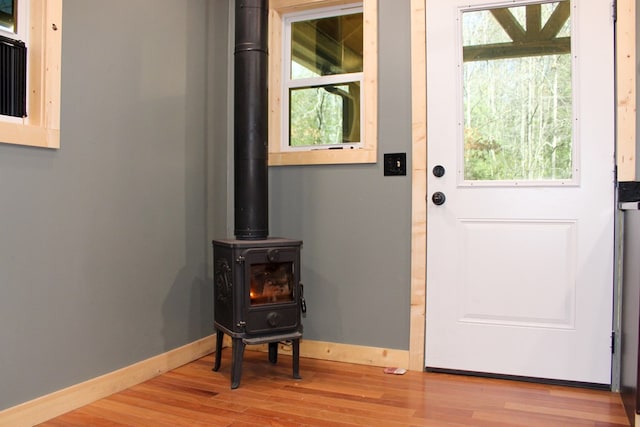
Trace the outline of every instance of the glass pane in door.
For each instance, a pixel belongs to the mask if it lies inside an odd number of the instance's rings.
[[[529,181],[570,180],[574,178],[575,151],[573,141],[572,74],[570,1],[566,0],[547,3],[466,11],[462,13],[463,86],[464,158],[464,181]]]

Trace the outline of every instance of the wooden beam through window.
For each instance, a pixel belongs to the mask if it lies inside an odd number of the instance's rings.
[[[557,6],[545,24],[542,26],[542,8],[540,4],[526,6],[525,29],[520,23],[509,8],[502,8],[492,9],[491,13],[498,23],[509,37],[512,42],[496,43],[463,47],[463,58],[464,62],[513,58],[554,54],[565,54],[571,51],[571,37],[557,37],[570,16],[570,1],[561,1]]]

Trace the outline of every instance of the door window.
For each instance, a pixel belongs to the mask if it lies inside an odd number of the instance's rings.
[[[569,183],[577,181],[577,162],[573,131],[574,114],[573,110],[570,2],[566,0],[518,6],[468,10],[463,11],[461,17],[462,53],[462,108],[460,121],[463,125],[462,139],[460,181],[470,185],[502,182],[507,185],[529,183]]]

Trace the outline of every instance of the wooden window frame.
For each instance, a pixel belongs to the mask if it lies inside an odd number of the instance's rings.
[[[362,147],[355,149],[332,150],[328,149],[286,151],[282,149],[282,112],[283,105],[281,101],[283,56],[283,16],[290,13],[334,6],[353,4],[355,0],[272,0],[270,5],[269,32],[269,166],[297,165],[375,163],[377,159],[377,74],[378,70],[377,49],[377,0],[363,0],[363,17],[364,21],[363,44],[364,64],[363,97],[364,119],[362,123]]]
[[[60,147],[61,50],[62,30],[62,0],[30,0],[29,22],[28,69],[28,109],[26,118],[14,120],[0,118],[0,142],[5,143],[56,149]]]

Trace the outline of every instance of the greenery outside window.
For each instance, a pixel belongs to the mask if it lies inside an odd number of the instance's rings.
[[[554,182],[560,185],[577,182],[577,147],[574,143],[573,70],[571,47],[570,0],[563,0],[523,5],[464,11],[462,15],[463,98],[464,146],[464,181],[468,184],[478,185],[483,181],[493,185],[499,182],[509,186],[515,181],[548,185]]]
[[[370,0],[355,4],[348,1],[272,0],[270,14],[270,41],[269,46],[270,70],[269,165],[309,164],[376,163],[377,131],[377,22],[376,1]]]
[[[2,34],[9,37],[28,41],[27,62],[27,117],[0,116],[0,143],[16,144],[52,148],[59,148],[61,53],[61,34],[62,0],[1,0],[4,10],[12,10],[17,19],[2,15],[4,20],[0,30]],[[9,28],[13,21],[14,29]],[[8,35],[9,31],[13,31],[13,35]]]

